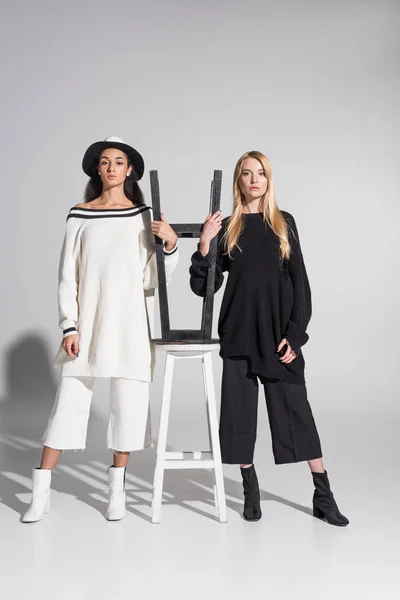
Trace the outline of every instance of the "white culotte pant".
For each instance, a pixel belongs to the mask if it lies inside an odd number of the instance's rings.
[[[110,378],[110,410],[107,437],[107,446],[116,451],[132,451],[142,449],[151,444],[151,430],[149,396],[149,383],[131,379],[115,378]],[[73,449],[84,449],[86,445],[86,435],[95,378],[91,377],[61,377],[56,396],[43,439],[44,445],[54,449],[62,450]]]

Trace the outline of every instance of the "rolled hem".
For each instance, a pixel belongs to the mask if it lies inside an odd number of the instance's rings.
[[[113,448],[109,445],[107,445],[107,449],[111,450],[115,453],[121,452],[122,453],[135,452],[140,451],[153,446],[153,444],[152,443],[148,443],[143,446],[132,448],[134,449],[126,449],[128,448],[123,449],[119,449]]]
[[[59,451],[64,451],[83,452],[86,448],[87,447],[79,448],[73,448],[67,447],[63,448],[58,446],[59,447],[55,447],[54,445],[44,442],[43,441],[43,446],[44,446],[52,450]]]
[[[257,432],[245,433],[237,433],[227,432],[220,429],[219,433],[222,461],[223,464],[253,464],[254,450],[257,437]],[[243,456],[250,460],[242,460]],[[247,451],[249,454],[245,455]],[[239,455],[240,460],[237,459]]]
[[[252,460],[242,460],[238,461],[228,460],[223,460],[222,458],[222,464],[237,465],[241,465],[239,464],[245,465],[250,464],[254,464],[254,458],[250,459]]]
[[[296,458],[289,460],[278,460],[274,458],[274,463],[277,465],[289,464],[303,462],[311,460],[315,460],[323,457],[321,453],[319,456],[314,456],[303,458]]]

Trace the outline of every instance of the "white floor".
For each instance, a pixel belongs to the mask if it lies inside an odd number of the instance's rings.
[[[241,518],[242,494],[238,467],[225,466],[225,483],[228,507],[228,524],[221,524],[216,520],[213,502],[211,473],[196,471],[167,472],[165,482],[165,492],[160,525],[153,525],[150,520],[151,487],[155,457],[154,448],[132,456],[127,479],[128,511],[125,521],[110,523],[104,519],[106,503],[106,471],[111,455],[102,448],[106,424],[94,413],[89,430],[88,449],[83,453],[65,452],[53,477],[53,511],[38,524],[22,524],[19,520],[30,499],[30,473],[40,454],[39,440],[50,405],[36,399],[40,396],[31,390],[31,401],[27,404],[25,388],[19,393],[16,379],[13,398],[4,398],[0,405],[0,599],[65,600],[137,598],[176,600],[265,598],[307,600],[399,599],[400,536],[398,442],[399,418],[316,416],[328,471],[338,504],[350,521],[348,528],[335,528],[313,518],[311,514],[312,483],[306,464],[279,466],[273,464],[266,418],[260,419],[256,461],[262,492],[263,519],[257,523],[247,523]],[[55,392],[50,386],[46,393],[49,398]]]

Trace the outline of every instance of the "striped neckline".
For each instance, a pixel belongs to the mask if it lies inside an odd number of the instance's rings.
[[[73,207],[69,212],[67,219],[72,218],[79,218],[90,219],[114,217],[126,217],[135,216],[151,209],[151,207],[142,205],[130,208],[116,208],[94,209],[79,207]]]

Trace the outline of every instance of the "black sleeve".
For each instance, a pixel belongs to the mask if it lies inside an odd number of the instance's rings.
[[[288,263],[288,270],[293,286],[294,297],[292,309],[290,317],[284,337],[286,338],[294,351],[298,350],[308,341],[309,337],[306,330],[311,317],[312,309],[311,291],[301,249],[299,237],[295,221],[292,216],[286,213],[285,218],[288,225],[289,239],[291,247],[291,254]]]
[[[206,293],[207,278],[208,270],[210,266],[210,255],[203,256],[198,249],[191,257],[191,265],[189,270],[190,276],[190,286],[193,292],[199,296],[204,297]],[[218,235],[218,241],[216,261],[215,280],[214,294],[222,287],[224,277],[223,272],[228,270],[229,266],[229,257],[224,253],[223,246],[222,237],[226,228],[223,226]]]

